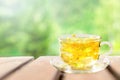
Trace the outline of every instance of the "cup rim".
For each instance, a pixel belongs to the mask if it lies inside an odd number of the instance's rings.
[[[66,34],[61,36],[60,35],[59,40],[64,40],[64,39],[73,37],[73,35],[74,35],[79,38],[90,38],[97,39],[101,39],[101,36],[92,34]]]

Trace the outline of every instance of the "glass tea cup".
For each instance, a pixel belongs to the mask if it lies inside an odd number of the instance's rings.
[[[100,47],[103,45],[108,45],[110,48],[110,50],[105,54],[108,55],[112,53],[112,47],[110,43],[106,41],[107,42],[102,42],[101,39],[101,37],[96,35],[84,34],[75,34],[73,35],[65,35],[59,38],[60,46],[60,56],[63,61],[64,62],[69,65],[69,67],[73,70],[82,70],[82,71],[86,70],[90,70],[92,68],[92,64],[93,66],[99,59],[100,55],[101,55],[99,51],[100,51]]]

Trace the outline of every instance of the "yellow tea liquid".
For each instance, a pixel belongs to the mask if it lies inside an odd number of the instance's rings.
[[[68,66],[69,64],[71,68],[75,70],[88,70],[92,67],[90,66],[93,65],[96,61],[97,59],[98,61],[99,55],[99,49],[100,41],[98,39],[92,38],[81,38],[74,36],[70,37],[69,37],[61,40],[60,43],[60,54],[62,55],[60,55],[64,62],[68,64]]]

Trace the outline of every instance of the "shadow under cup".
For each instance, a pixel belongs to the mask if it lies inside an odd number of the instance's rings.
[[[99,55],[99,53],[101,42],[102,44],[100,36],[91,35],[87,35],[83,34],[85,35],[81,34],[83,35],[69,35],[63,36],[59,39],[60,43],[60,55],[63,61],[69,65],[71,69],[76,70],[90,70],[92,66],[93,65],[94,65],[97,60],[99,60],[100,53]]]

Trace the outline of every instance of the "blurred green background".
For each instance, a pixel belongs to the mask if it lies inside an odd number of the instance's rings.
[[[102,41],[109,41],[112,43],[113,47],[113,54],[111,55],[120,55],[120,4],[119,6],[120,0],[68,0],[0,0],[0,56],[25,56],[31,55],[35,57],[38,57],[44,55],[58,55],[59,53],[59,47],[58,38],[60,35],[69,34],[94,34],[99,35],[102,37]]]

